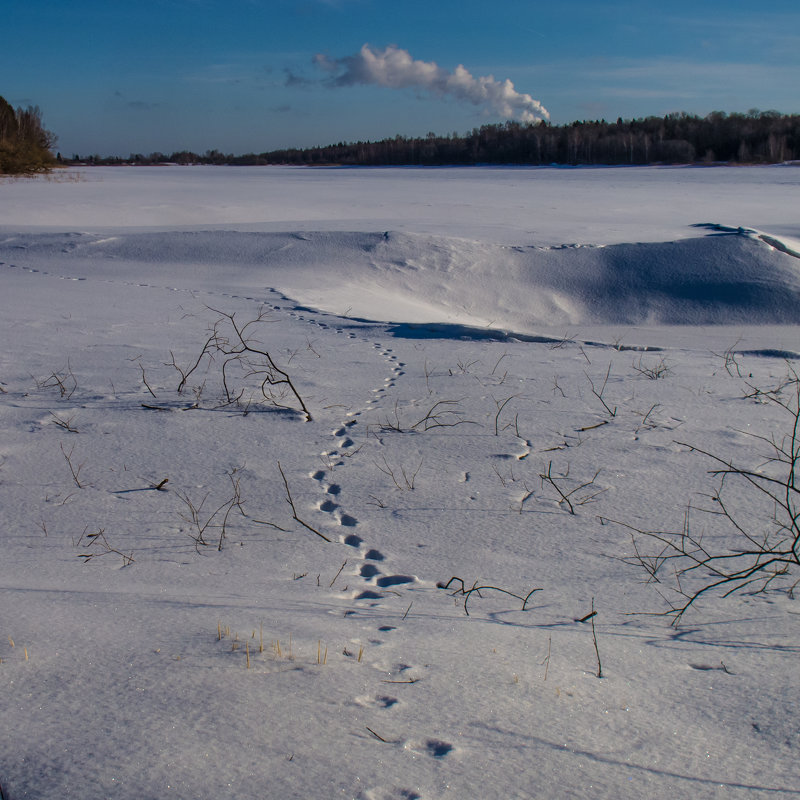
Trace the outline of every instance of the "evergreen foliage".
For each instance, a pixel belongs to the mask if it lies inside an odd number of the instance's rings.
[[[72,161],[97,165],[197,164],[232,165],[360,165],[369,166],[509,164],[530,165],[619,165],[728,163],[743,164],[766,164],[800,160],[800,115],[784,115],[776,111],[751,110],[746,113],[711,112],[705,118],[681,112],[660,117],[607,121],[578,121],[564,125],[513,122],[488,124],[464,134],[438,135],[432,132],[423,137],[412,138],[399,136],[374,142],[362,141],[307,148],[292,148],[240,155],[226,154],[216,149],[200,154],[185,150],[172,153],[131,154],[128,158],[91,156],[85,159],[74,156]]]
[[[28,174],[48,171],[56,164],[50,149],[55,144],[55,136],[44,128],[40,110],[37,106],[29,106],[26,110],[20,107],[15,109],[0,95],[0,174]]]
[[[307,149],[290,149],[261,154],[258,158],[270,163],[307,164],[399,165],[404,164],[434,165],[439,164],[613,165],[667,163],[776,163],[800,159],[800,115],[782,115],[774,111],[762,112],[754,109],[746,114],[714,112],[703,118],[682,113],[609,123],[605,121],[577,121],[567,125],[555,126],[545,122],[527,124],[512,121],[482,126],[463,136],[438,136],[432,133],[423,138],[396,137],[377,142],[362,142]]]

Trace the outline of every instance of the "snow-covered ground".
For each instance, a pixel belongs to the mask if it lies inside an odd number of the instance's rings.
[[[790,167],[739,169],[251,169],[166,167],[86,170],[77,177],[0,183],[0,782],[4,798],[169,798],[709,798],[798,796],[800,606],[777,581],[768,593],[703,597],[676,628],[660,614],[675,582],[666,565],[657,584],[631,562],[640,531],[682,530],[687,504],[710,505],[718,464],[691,446],[752,469],[771,469],[769,439],[789,433],[793,417],[764,394],[782,385],[800,357],[800,170]],[[264,354],[230,362],[220,350],[239,344],[233,320],[255,350],[267,351],[293,383],[265,388],[285,409],[263,400]],[[744,485],[733,486],[732,509],[758,534],[774,510]],[[691,518],[716,548],[740,547],[742,536],[702,513]],[[198,362],[215,324],[218,349]],[[791,382],[777,397],[792,403]]]

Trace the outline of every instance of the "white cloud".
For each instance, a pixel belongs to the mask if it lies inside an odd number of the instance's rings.
[[[549,118],[549,112],[529,94],[518,92],[510,80],[498,81],[493,76],[475,77],[461,64],[451,72],[432,62],[413,59],[409,52],[391,44],[381,51],[365,43],[357,54],[336,59],[332,59],[322,54],[315,55],[316,65],[332,74],[327,85],[337,87],[360,84],[375,85],[393,89],[414,88],[423,89],[438,97],[448,96],[483,107],[501,117],[533,122]]]

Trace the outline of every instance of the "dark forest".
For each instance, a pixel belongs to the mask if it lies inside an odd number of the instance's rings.
[[[800,115],[784,115],[775,111],[754,110],[744,113],[713,112],[704,117],[680,113],[630,120],[604,121],[578,121],[565,125],[554,125],[544,122],[530,124],[513,122],[485,125],[466,134],[439,135],[432,133],[416,138],[398,136],[378,141],[345,142],[312,148],[289,148],[237,156],[212,149],[202,154],[186,151],[170,153],[132,154],[127,158],[73,157],[72,161],[94,164],[154,164],[159,163],[253,165],[283,164],[290,165],[346,165],[351,166],[414,165],[598,165],[693,164],[701,163],[766,164],[800,160]]]

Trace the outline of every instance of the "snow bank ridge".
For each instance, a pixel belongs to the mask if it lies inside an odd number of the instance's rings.
[[[402,323],[455,324],[533,334],[544,325],[577,324],[795,324],[800,322],[800,268],[793,247],[753,230],[702,223],[697,226],[712,229],[708,235],[669,242],[548,247],[508,246],[442,236],[388,232],[245,233],[232,231],[125,233],[112,237],[89,234],[36,234],[12,236],[0,244],[0,261],[46,270],[51,263],[86,279],[97,273],[98,261],[114,261],[118,272],[149,270],[151,281],[166,270],[191,289],[193,276],[256,294],[269,285],[304,305],[372,320]]]

